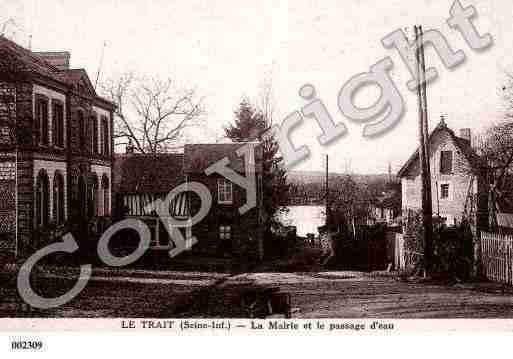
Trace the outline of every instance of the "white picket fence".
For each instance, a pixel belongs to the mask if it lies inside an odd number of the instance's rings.
[[[481,232],[481,250],[482,266],[485,276],[490,280],[509,284],[513,286],[513,236],[486,232]]]

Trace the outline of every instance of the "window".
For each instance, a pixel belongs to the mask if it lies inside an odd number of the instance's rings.
[[[442,214],[440,216],[440,220],[442,224],[448,226],[448,227],[452,227],[456,225],[456,221],[454,217],[452,215]]]
[[[109,203],[110,190],[109,189],[109,180],[108,178],[105,174],[102,178],[102,182],[103,198],[102,197],[103,204],[103,208],[102,215],[107,216],[110,214]]]
[[[218,182],[218,203],[225,204],[230,204],[233,202],[232,189],[232,183],[229,181],[225,179],[219,179]]]
[[[45,170],[40,170],[37,178],[36,185],[36,226],[40,227],[44,227],[48,225],[49,221],[49,182],[47,174]]]
[[[170,206],[171,208],[171,215],[176,218],[186,218],[189,216],[189,212],[188,197],[186,192],[181,192],[174,198]]]
[[[91,153],[99,153],[98,142],[98,120],[96,115],[92,115],[90,123],[91,127]]]
[[[220,240],[230,240],[231,238],[231,226],[220,226],[219,229],[219,236]]]
[[[91,176],[89,180],[88,195],[88,213],[89,219],[98,215],[98,198],[97,194],[98,188],[98,180],[97,176],[94,174]]]
[[[441,151],[440,160],[440,173],[443,174],[451,174],[452,172],[453,159],[453,155],[452,151]]]
[[[64,108],[61,102],[53,102],[53,108],[52,112],[53,118],[53,144],[59,147],[64,147]]]
[[[78,111],[77,113],[78,129],[79,133],[78,134],[78,141],[80,149],[80,150],[84,150],[85,149],[86,141],[86,127],[85,122],[84,115],[82,111]]]
[[[109,130],[108,119],[106,116],[102,116],[102,136],[103,148],[102,150],[104,155],[109,155],[110,151]]]
[[[446,183],[440,185],[440,198],[443,199],[447,199],[449,198],[450,190],[450,185]]]
[[[54,174],[53,201],[53,211],[55,222],[58,224],[63,224],[65,216],[64,213],[64,182],[62,174],[58,171]]]
[[[15,163],[13,162],[0,162],[0,180],[15,180],[15,173],[16,175],[15,168]]]
[[[39,143],[42,145],[48,145],[49,141],[49,135],[48,112],[48,100],[44,98],[38,98],[36,101],[35,110],[36,120],[36,124],[38,128],[39,132]]]

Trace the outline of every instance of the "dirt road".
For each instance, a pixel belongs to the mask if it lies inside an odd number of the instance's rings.
[[[71,302],[59,308],[47,310],[20,311],[20,301],[16,292],[13,278],[2,274],[0,290],[0,316],[65,317],[148,317],[159,318],[182,317],[247,317],[249,312],[241,300],[241,292],[271,289],[290,294],[293,317],[304,318],[465,318],[513,318],[513,289],[487,283],[472,284],[442,285],[401,281],[391,277],[378,276],[359,272],[279,273],[246,273],[235,275],[217,273],[144,271],[137,270],[123,271],[98,270],[94,272],[94,276],[82,293]],[[48,270],[37,282],[38,292],[48,297],[60,295],[74,284],[72,269],[67,271],[60,268]]]
[[[257,284],[264,285],[279,284],[280,290],[290,293],[292,307],[296,309],[293,317],[306,318],[480,318],[513,318],[513,289],[490,283],[441,285],[400,281],[390,277],[373,276],[366,273],[350,272],[322,272],[317,273],[289,274],[285,273],[259,274],[244,275],[249,279],[254,279]]]

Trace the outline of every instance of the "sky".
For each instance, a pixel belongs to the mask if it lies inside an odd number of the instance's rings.
[[[16,25],[7,26],[7,33],[20,44],[36,51],[66,50],[71,52],[71,68],[85,68],[94,83],[97,74],[104,42],[106,43],[100,75],[100,82],[128,71],[165,78],[170,77],[188,87],[195,88],[204,97],[207,108],[206,126],[193,135],[200,142],[214,141],[222,132],[222,127],[233,121],[233,111],[243,97],[256,98],[264,81],[271,81],[276,105],[275,121],[279,122],[289,114],[300,109],[306,102],[297,94],[302,85],[309,83],[315,86],[318,95],[330,112],[335,122],[343,122],[349,130],[348,134],[328,146],[321,146],[316,139],[321,130],[313,119],[307,119],[290,135],[295,146],[308,145],[311,155],[293,170],[323,170],[325,153],[330,156],[330,172],[386,173],[390,162],[395,173],[417,147],[417,125],[416,94],[405,87],[410,75],[396,50],[383,48],[381,38],[401,27],[410,33],[413,25],[420,24],[425,29],[437,29],[445,35],[454,50],[463,49],[467,61],[452,70],[446,70],[432,48],[426,48],[426,63],[438,70],[439,78],[428,86],[429,127],[433,128],[444,114],[447,125],[457,131],[461,128],[470,128],[476,134],[503,117],[503,104],[501,89],[505,82],[505,71],[513,71],[513,28],[511,0],[460,0],[463,7],[474,5],[479,15],[473,21],[480,34],[491,33],[495,44],[486,51],[476,52],[470,49],[460,34],[446,24],[452,0],[372,0],[208,1],[90,0],[86,2],[0,0],[0,24],[12,18]],[[405,115],[394,129],[377,138],[369,139],[362,136],[363,126],[344,117],[337,107],[337,96],[342,86],[354,75],[368,71],[370,66],[388,56],[394,61],[391,75],[406,104]],[[370,106],[380,95],[374,87],[358,92],[354,102],[361,106]]]

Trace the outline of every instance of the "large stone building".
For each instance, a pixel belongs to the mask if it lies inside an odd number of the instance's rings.
[[[50,230],[61,229],[71,230],[77,236],[88,235],[99,217],[109,217],[111,206],[111,177],[113,138],[112,134],[114,104],[98,96],[85,70],[69,68],[70,56],[69,52],[32,52],[3,37],[0,38],[0,191],[5,199],[0,206],[0,238],[4,251],[13,249],[22,253],[44,244],[40,241],[46,238]]]
[[[431,177],[431,188],[433,215],[438,217],[449,226],[459,223],[465,216],[477,224],[486,225],[487,217],[487,189],[479,159],[471,145],[471,134],[470,129],[461,129],[458,137],[450,128],[448,128],[443,118],[429,136],[429,153]],[[418,149],[402,167],[397,175],[401,178],[403,220],[407,219],[410,211],[420,211],[422,203],[421,194],[421,183]]]

